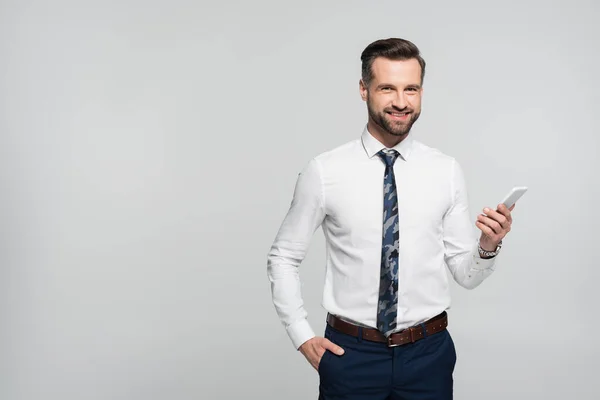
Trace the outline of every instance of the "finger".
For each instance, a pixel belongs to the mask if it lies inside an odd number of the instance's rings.
[[[516,204],[513,204],[509,209],[510,212],[512,212],[514,208],[515,208]],[[509,221],[512,225],[512,213],[511,213],[509,217]]]
[[[327,350],[325,347],[320,347],[315,350],[319,359],[323,357],[323,356]]]
[[[325,338],[322,344],[323,347],[328,350],[334,353],[335,354],[340,355],[344,354],[344,350],[339,346],[335,344],[329,340]]]
[[[496,211],[503,215],[507,218],[510,217],[510,213],[513,208],[515,208],[515,207],[514,203],[509,209],[505,204],[498,204],[498,207]]]
[[[514,208],[515,204],[512,205],[510,209],[506,207],[507,206],[503,204],[499,204],[498,207],[497,211],[501,213],[504,217],[505,216],[510,225],[511,222],[512,224],[512,219],[511,210]]]
[[[502,225],[498,222],[491,218],[483,215],[478,215],[477,220],[480,223],[488,227],[492,230],[494,234],[499,234],[501,233],[503,229]]]
[[[500,211],[495,211],[488,208],[484,208],[483,210],[487,217],[488,218],[498,223],[502,228],[507,229],[509,226],[509,222],[506,216],[499,212]]]
[[[476,221],[476,225],[484,234],[492,239],[497,239],[497,236],[493,230],[488,226],[478,221]]]
[[[500,204],[499,207],[500,211],[502,211],[502,213],[507,219],[508,225],[509,226],[504,228],[508,231],[512,230],[511,229],[511,228],[513,221],[512,215],[512,211],[515,207],[516,204],[514,204],[509,208],[507,208],[504,204]]]
[[[496,212],[497,212],[505,216],[507,218],[510,213],[509,209],[503,204],[498,204]]]

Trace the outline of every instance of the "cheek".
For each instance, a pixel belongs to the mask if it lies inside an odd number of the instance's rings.
[[[413,108],[417,110],[419,110],[421,106],[421,97],[419,96],[414,96],[409,100],[412,107]]]
[[[385,104],[383,103],[381,98],[377,98],[372,96],[369,99],[369,104],[372,110],[379,110],[385,107]]]
[[[374,102],[374,106],[378,108],[379,109],[383,109],[389,107],[393,104],[395,98],[391,95],[381,95],[383,96],[378,96],[378,97]]]

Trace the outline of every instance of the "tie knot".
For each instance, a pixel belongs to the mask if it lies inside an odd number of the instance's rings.
[[[379,157],[383,160],[385,164],[389,167],[393,166],[399,154],[396,150],[390,149],[383,149],[377,153]]]

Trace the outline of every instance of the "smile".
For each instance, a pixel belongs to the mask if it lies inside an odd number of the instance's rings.
[[[386,113],[392,117],[392,119],[403,120],[407,119],[407,118],[410,113],[411,112],[388,112]]]

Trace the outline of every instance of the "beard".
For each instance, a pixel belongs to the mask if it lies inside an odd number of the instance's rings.
[[[409,133],[413,125],[418,119],[420,115],[420,112],[415,112],[411,109],[407,107],[403,109],[399,109],[395,107],[385,109],[381,112],[377,112],[373,107],[368,97],[367,99],[368,114],[371,120],[383,130],[393,136],[403,136]],[[409,117],[407,121],[392,121],[387,116],[387,112],[410,112]]]

